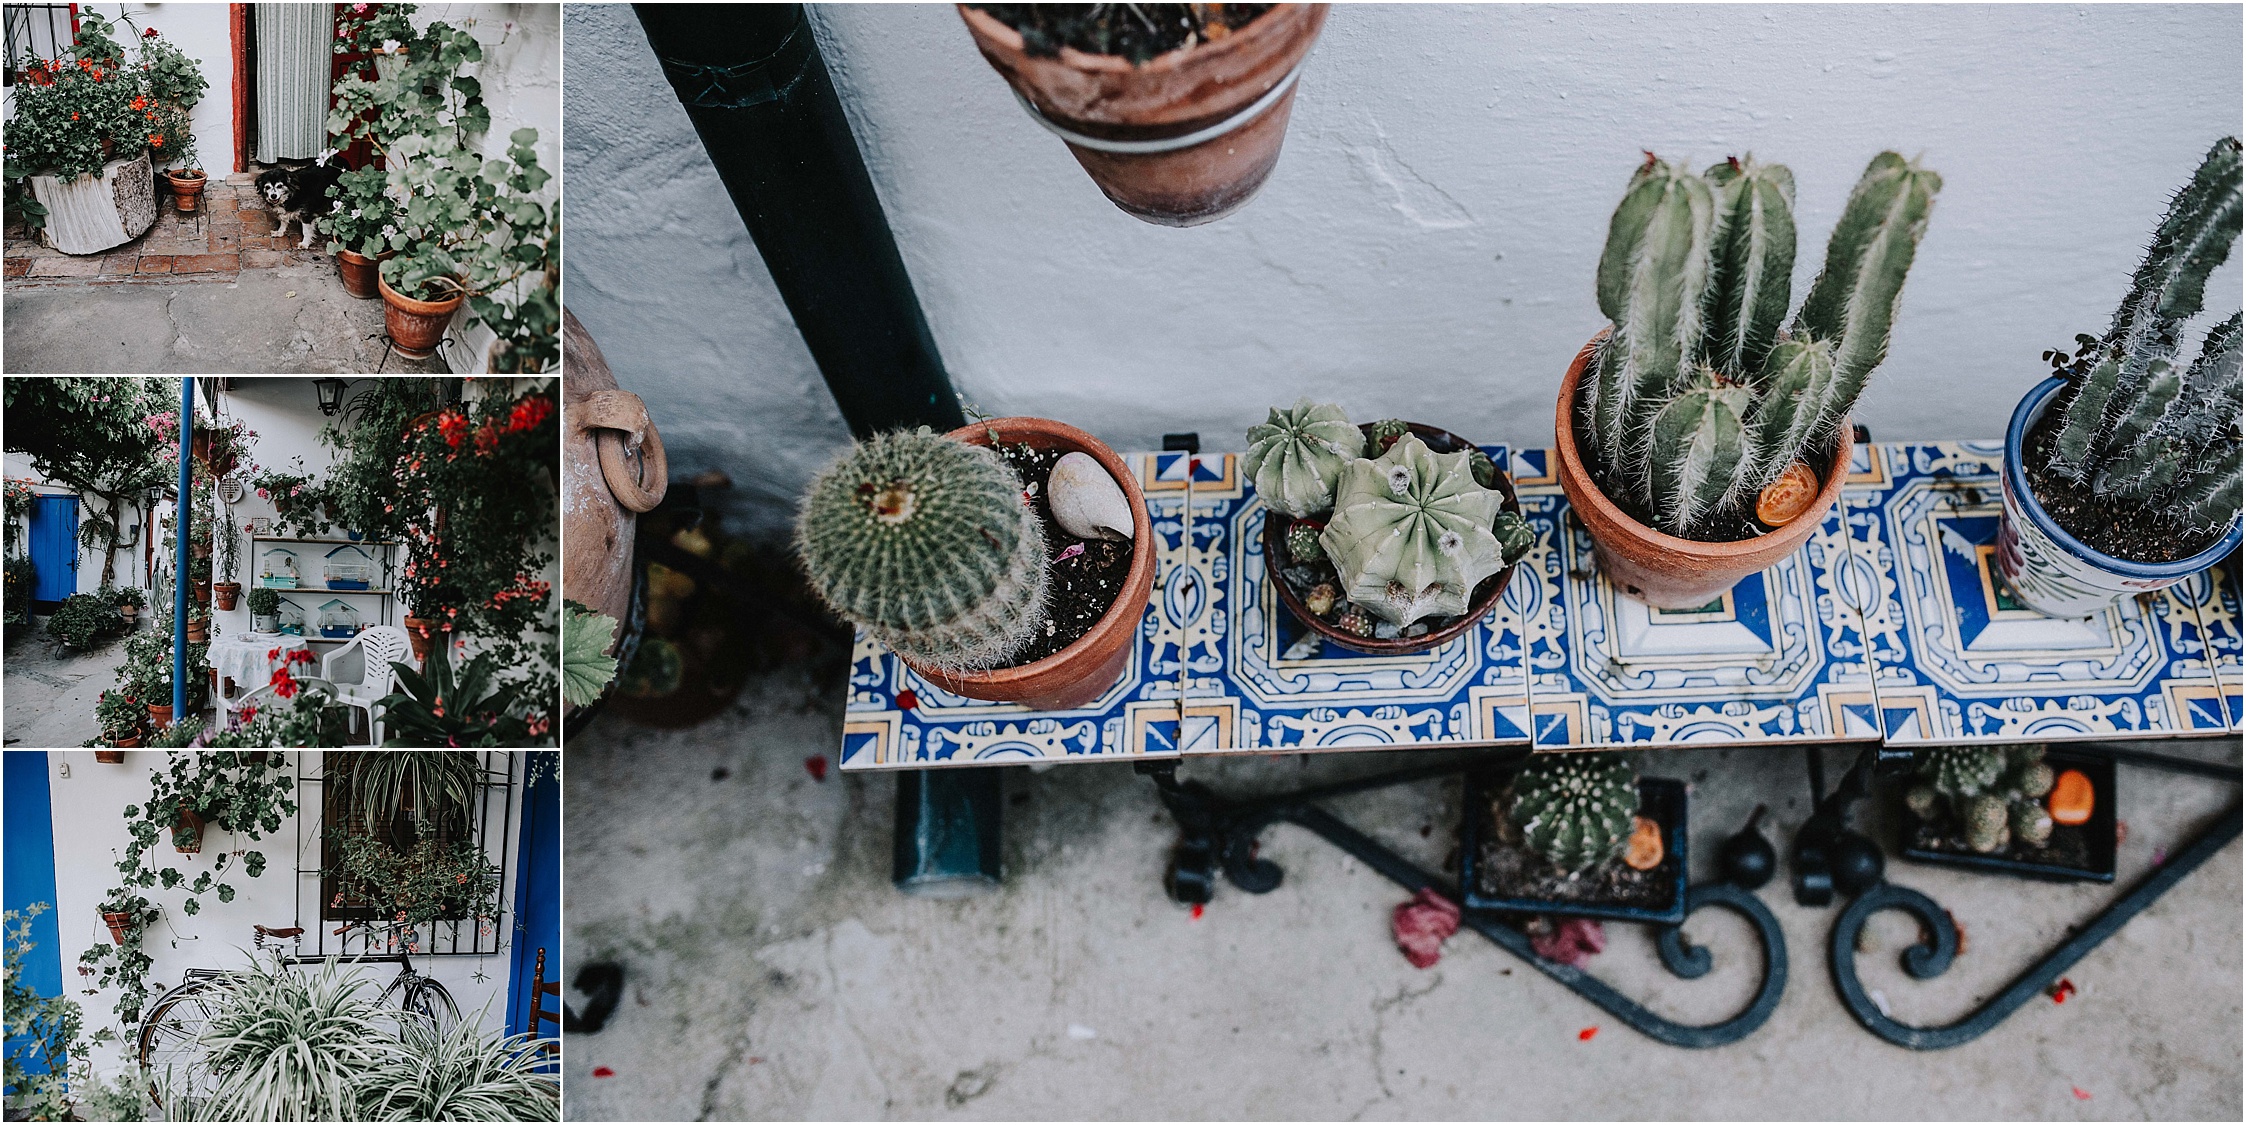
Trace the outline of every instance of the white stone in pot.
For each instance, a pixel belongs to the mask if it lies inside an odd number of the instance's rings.
[[[1127,496],[1098,460],[1082,452],[1070,452],[1061,457],[1050,472],[1046,486],[1049,504],[1056,522],[1071,535],[1084,539],[1103,538],[1130,540],[1134,537],[1135,527],[1134,515]]]

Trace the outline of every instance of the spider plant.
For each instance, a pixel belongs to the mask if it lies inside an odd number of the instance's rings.
[[[263,1121],[334,1121],[354,1119],[366,1090],[365,1074],[385,1064],[393,1039],[375,990],[358,969],[348,970],[332,959],[316,971],[300,971],[262,960],[218,985],[220,992],[200,1039],[216,1091],[206,1104],[183,1108],[212,1120]]]
[[[386,819],[393,825],[402,811],[417,831],[438,824],[464,825],[482,769],[477,755],[471,752],[414,750],[404,751],[375,750],[345,752],[330,773],[344,778],[351,807],[357,811],[367,835],[376,835]]]
[[[499,1036],[482,1033],[483,1013],[440,1031],[421,1021],[405,1021],[396,1045],[378,1068],[362,1077],[365,1095],[360,1106],[365,1120],[494,1122],[559,1120],[559,1079],[539,1069],[546,1064],[535,1038],[526,1034]]]

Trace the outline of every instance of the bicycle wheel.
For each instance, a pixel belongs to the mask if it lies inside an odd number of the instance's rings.
[[[193,1106],[206,1102],[216,1093],[217,1081],[206,1061],[200,1037],[219,1000],[220,977],[193,978],[163,994],[150,1009],[142,1024],[138,1039],[137,1062],[150,1081],[150,1097],[161,1109],[166,1091],[189,1102],[186,1112],[168,1114],[174,1119],[193,1119]]]
[[[446,989],[435,980],[417,973],[403,974],[385,991],[382,1002],[389,1006],[394,999],[396,1008],[417,1017],[431,1029],[441,1035],[454,1027],[459,1018],[457,1005]]]

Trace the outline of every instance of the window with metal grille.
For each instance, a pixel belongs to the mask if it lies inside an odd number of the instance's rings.
[[[5,49],[5,83],[12,86],[17,82],[20,72],[33,61],[55,59],[72,45],[74,38],[72,6],[68,4],[11,4],[4,7]]]
[[[500,952],[513,880],[513,856],[506,844],[522,756],[498,751],[462,751],[475,757],[475,779],[465,800],[416,807],[418,818],[378,808],[371,822],[354,799],[350,773],[363,754],[399,753],[379,751],[352,753],[329,751],[319,755],[316,769],[310,752],[299,757],[300,804],[298,852],[298,924],[316,939],[314,955],[382,954],[408,947],[420,955],[488,955]],[[439,848],[464,843],[495,876],[499,890],[493,914],[480,920],[461,909],[440,909],[438,920],[410,927],[390,921],[341,870],[346,840],[365,837],[403,852],[426,839]]]

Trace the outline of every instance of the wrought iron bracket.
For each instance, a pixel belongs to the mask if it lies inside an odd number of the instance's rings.
[[[1403,769],[1272,796],[1228,800],[1198,782],[1177,780],[1175,761],[1138,763],[1137,770],[1150,776],[1181,832],[1164,884],[1174,901],[1199,904],[1213,899],[1219,870],[1237,888],[1257,895],[1275,890],[1283,880],[1281,867],[1258,854],[1257,839],[1263,830],[1282,821],[1307,829],[1414,894],[1425,888],[1456,902],[1462,901],[1457,885],[1428,872],[1327,812],[1320,803],[1342,796],[1468,772],[1467,764],[1449,763]],[[1725,882],[1692,887],[1687,898],[1687,916],[1705,907],[1721,907],[1743,916],[1754,927],[1762,952],[1762,980],[1750,1003],[1727,1019],[1708,1025],[1681,1024],[1656,1014],[1584,970],[1537,956],[1520,919],[1477,911],[1463,912],[1462,927],[1475,931],[1636,1030],[1665,1044],[1694,1048],[1715,1047],[1742,1040],[1768,1021],[1787,985],[1788,963],[1783,933],[1774,915],[1757,896]],[[1665,967],[1682,980],[1707,974],[1713,963],[1709,950],[1691,944],[1677,925],[1655,927],[1656,948]],[[1471,768],[1516,765],[1530,756],[1529,747],[1486,752]]]

